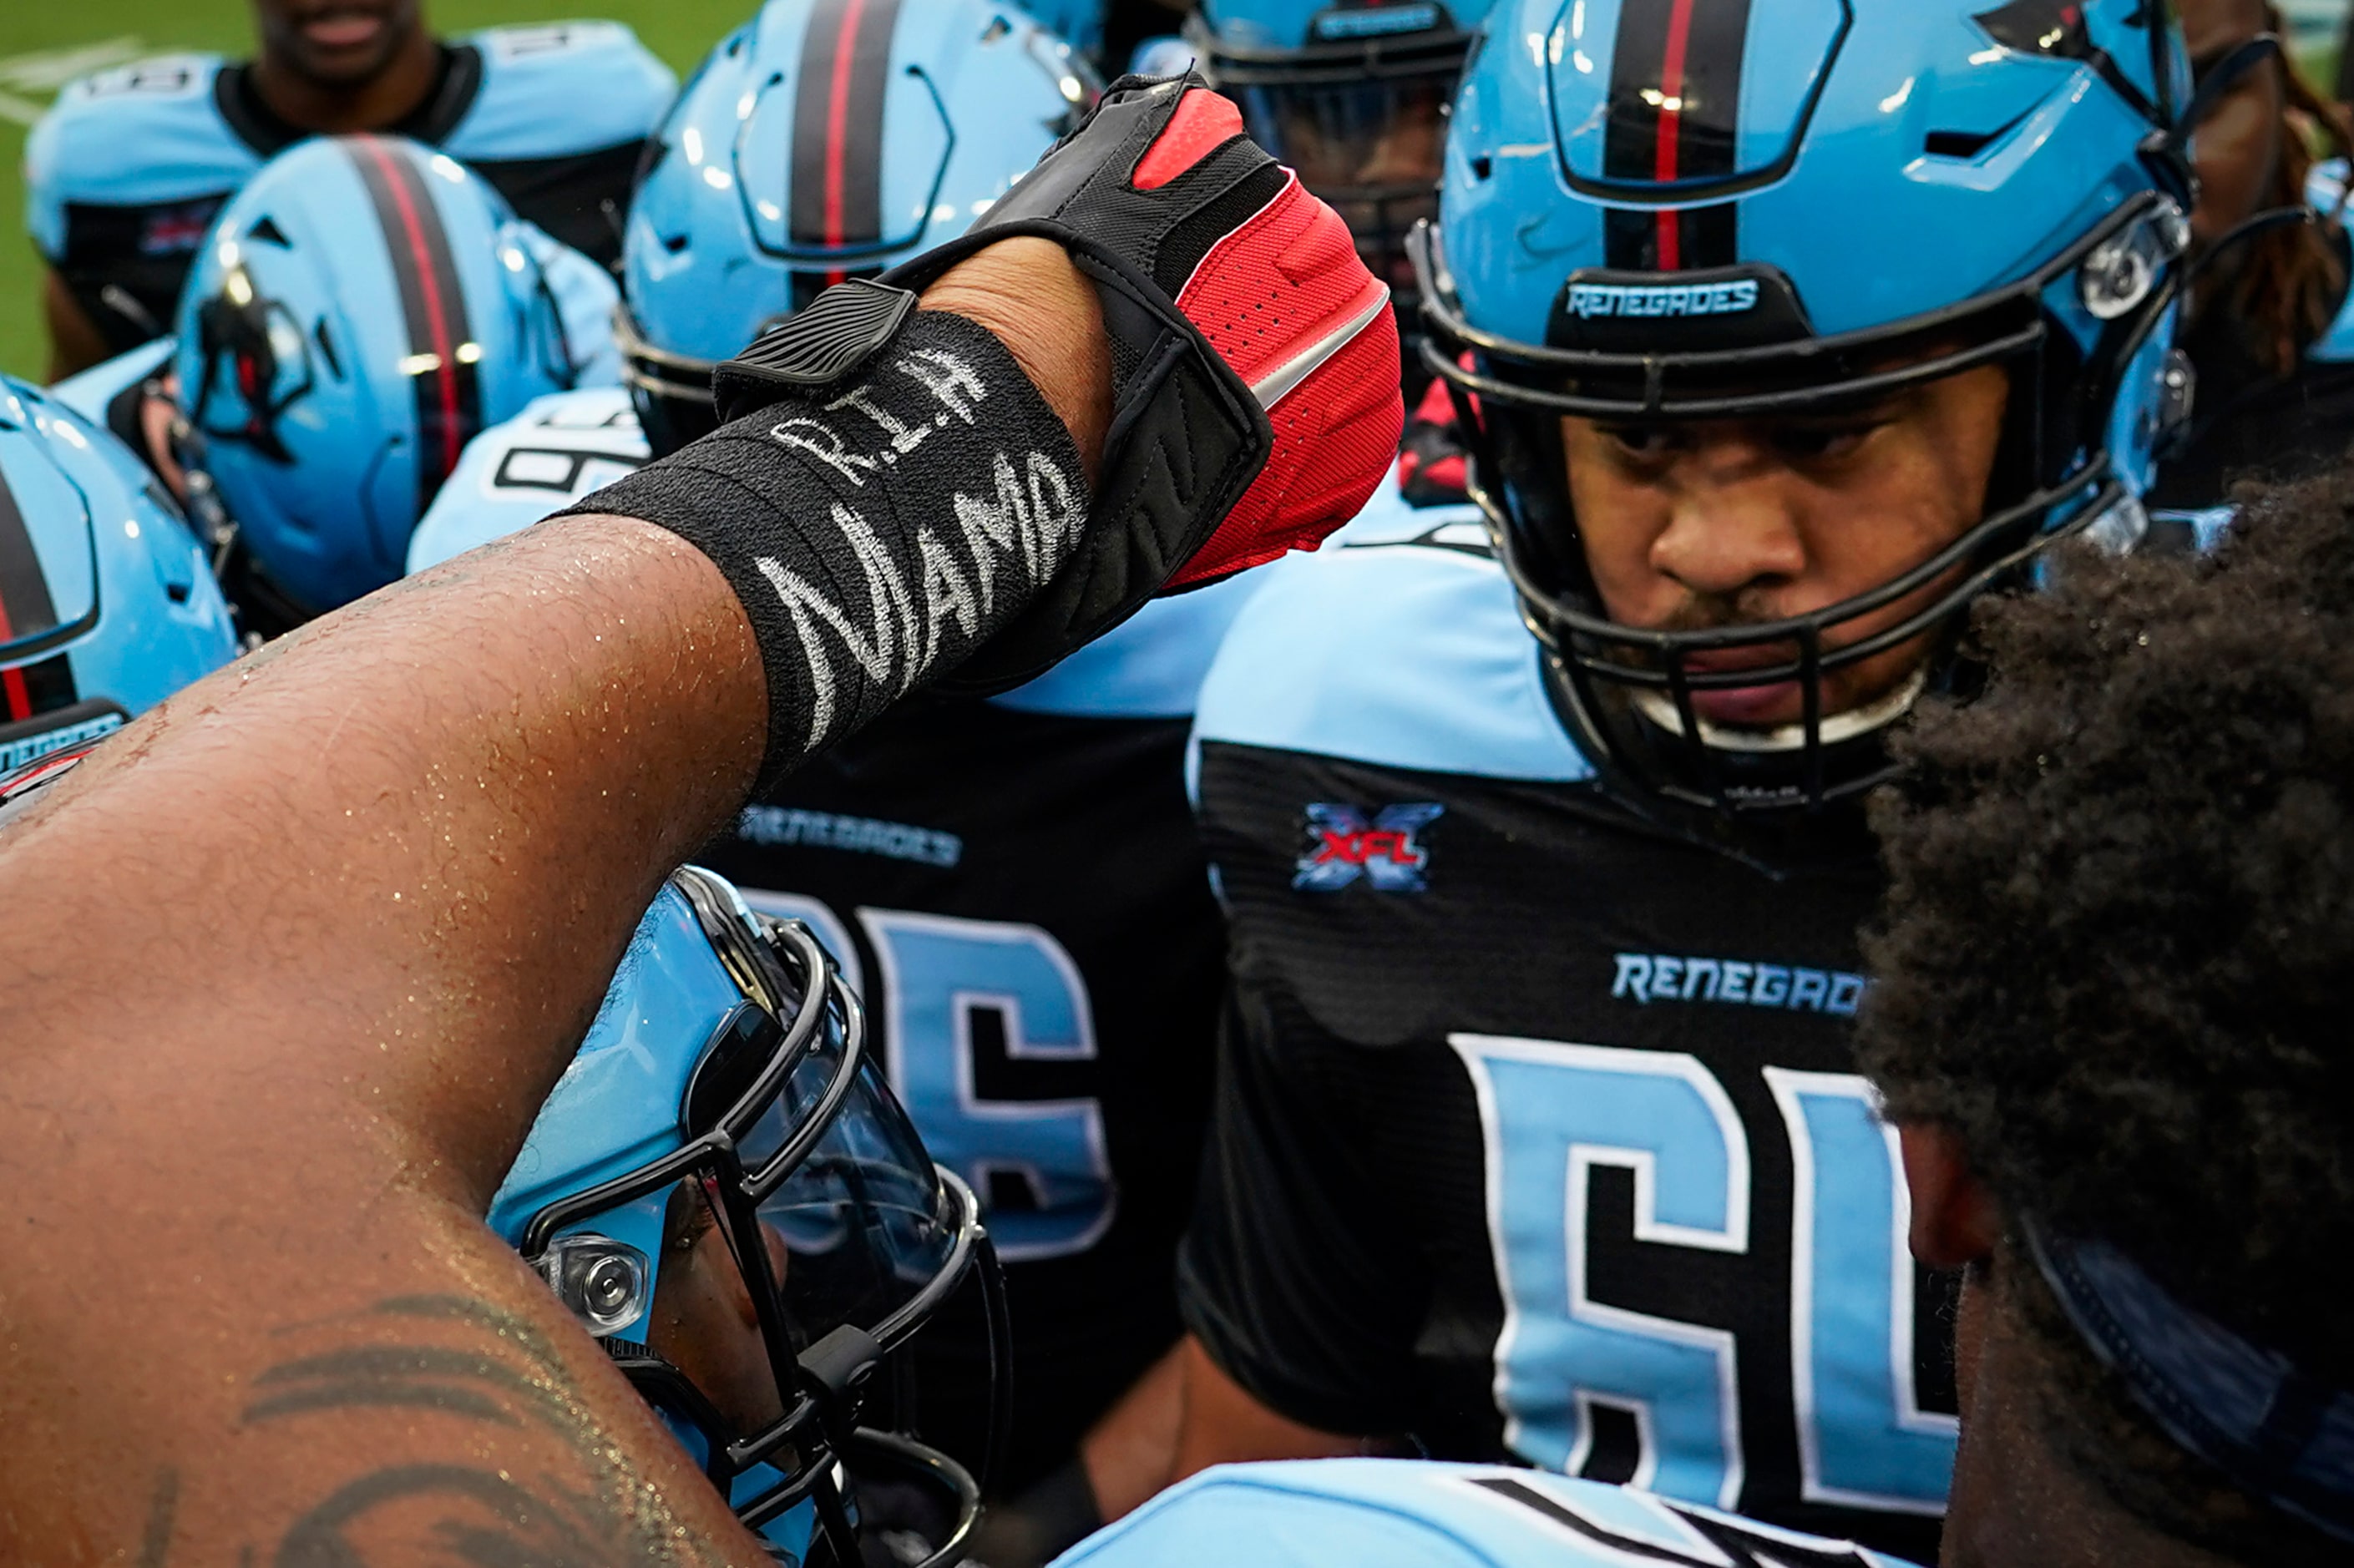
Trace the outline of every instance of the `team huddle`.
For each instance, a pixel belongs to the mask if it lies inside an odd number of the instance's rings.
[[[255,57],[146,59],[68,86],[27,145],[53,376],[0,387],[0,947],[15,969],[0,1130],[28,1237],[0,1290],[5,1561],[1074,1564],[2320,1564],[2354,1554],[2354,1341],[2326,1258],[2354,1239],[2354,1060],[2341,995],[2354,938],[2354,251],[2343,227],[2354,123],[2284,55],[2266,0],[1201,0],[1189,15],[949,0],[768,0],[681,82],[618,22],[433,35],[416,0],[258,0]],[[85,1310],[89,1273],[200,1237],[186,1291]],[[90,1129],[154,1114],[186,1144],[165,1177]],[[268,1226],[257,1203],[353,1248],[348,1288]],[[266,1183],[217,1173],[282,1132]],[[86,1456],[133,1432],[109,1491]]]

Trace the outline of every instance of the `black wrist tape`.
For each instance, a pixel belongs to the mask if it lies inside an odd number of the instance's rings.
[[[811,394],[786,396],[588,497],[568,511],[638,517],[676,534],[716,563],[748,612],[765,665],[770,718],[761,788],[812,752],[855,730],[926,678],[949,671],[1016,616],[1078,546],[1090,502],[1080,458],[1065,425],[989,330],[953,313],[917,311],[857,369]]]

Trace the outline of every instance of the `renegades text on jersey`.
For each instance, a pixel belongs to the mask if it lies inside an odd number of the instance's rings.
[[[1336,1433],[1414,1434],[1435,1457],[1522,1461],[1932,1559],[1955,1446],[1946,1283],[1917,1276],[1905,1249],[1908,1204],[1891,1133],[1850,1058],[1850,1022],[1862,990],[1855,934],[1879,893],[1874,858],[1858,821],[1770,871],[1653,826],[1606,799],[1552,707],[1537,647],[1478,527],[1459,520],[1410,532],[1353,524],[1333,548],[1284,564],[1238,619],[1204,689],[1197,726],[1199,814],[1229,918],[1233,986],[1202,1202],[1181,1257],[1184,1319],[1229,1375],[1281,1414]]]
[[[217,208],[265,161],[304,135],[272,114],[250,87],[248,66],[208,55],[181,55],[130,64],[70,83],[31,134],[26,153],[29,220],[36,245],[117,353],[169,331],[182,282]],[[490,29],[445,47],[440,80],[412,115],[383,130],[439,147],[483,175],[527,220],[609,267],[619,256],[620,224],[640,152],[673,95],[675,78],[620,23],[581,21]]]

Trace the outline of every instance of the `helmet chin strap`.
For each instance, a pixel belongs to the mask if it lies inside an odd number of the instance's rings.
[[[1927,684],[1926,666],[1917,668],[1892,692],[1857,708],[1825,716],[1818,726],[1819,744],[1834,745],[1882,729],[1906,715]],[[1723,726],[1695,715],[1701,743],[1714,749],[1754,754],[1796,753],[1808,746],[1807,726],[1794,723],[1760,729],[1745,729]],[[1645,688],[1633,694],[1630,700],[1637,712],[1655,726],[1680,737],[1685,731],[1673,702],[1656,691]]]

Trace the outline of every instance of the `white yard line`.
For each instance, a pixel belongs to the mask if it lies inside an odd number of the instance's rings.
[[[47,108],[45,100],[76,78],[136,58],[145,50],[138,37],[126,35],[85,45],[26,53],[0,58],[0,120],[28,127],[37,122]]]

